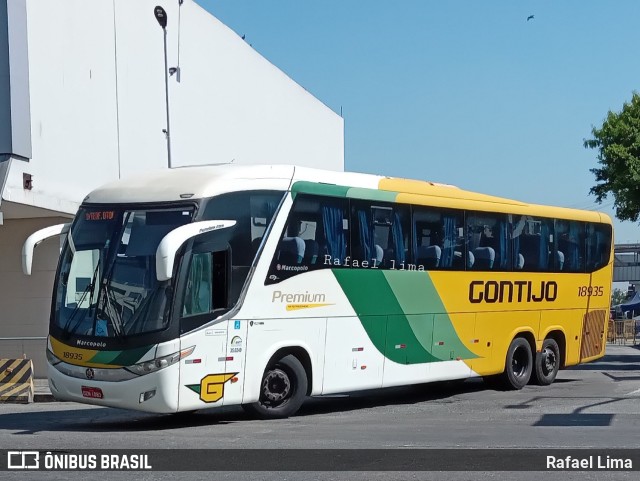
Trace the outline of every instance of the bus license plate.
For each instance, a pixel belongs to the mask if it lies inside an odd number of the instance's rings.
[[[101,389],[99,388],[92,387],[82,386],[82,395],[87,398],[102,399],[103,397],[103,393]]]

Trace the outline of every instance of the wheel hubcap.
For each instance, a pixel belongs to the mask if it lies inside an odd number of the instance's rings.
[[[519,348],[514,351],[512,362],[512,371],[516,377],[520,377],[524,376],[526,372],[528,363],[528,358],[526,354],[526,350],[523,348]]]
[[[543,357],[543,361],[542,365],[545,371],[545,374],[548,374],[554,371],[557,362],[555,352],[551,349],[547,348],[542,353]]]
[[[268,372],[263,381],[263,394],[267,400],[273,403],[281,402],[287,398],[291,392],[291,383],[287,374],[280,369],[275,369],[269,372]]]

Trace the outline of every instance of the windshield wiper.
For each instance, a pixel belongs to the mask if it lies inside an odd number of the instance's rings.
[[[112,325],[115,335],[120,338],[124,337],[124,328],[120,314],[114,304],[118,304],[112,297],[112,292],[108,289],[107,284],[108,280],[105,280],[102,286],[102,292],[105,299],[104,311]]]
[[[70,335],[74,333],[82,323],[90,309],[93,302],[94,287],[97,280],[100,264],[100,260],[97,261],[91,281],[85,288],[80,298],[66,323],[64,327],[64,332]],[[71,323],[78,312],[86,297],[90,291],[89,302],[89,307],[85,310],[80,318],[76,322],[70,330]]]

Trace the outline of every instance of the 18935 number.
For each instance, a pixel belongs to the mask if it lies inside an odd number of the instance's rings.
[[[604,294],[604,286],[578,286],[578,297],[603,296]]]
[[[79,353],[75,353],[66,351],[63,352],[63,357],[67,359],[76,360],[83,360],[83,355]]]

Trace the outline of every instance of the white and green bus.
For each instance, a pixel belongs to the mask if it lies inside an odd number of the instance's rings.
[[[48,236],[63,235],[65,239],[54,284],[47,353],[49,385],[57,399],[161,413],[168,413],[239,404],[261,418],[278,418],[293,415],[307,396],[482,376],[519,390],[531,381],[548,386],[561,368],[603,356],[612,276],[612,228],[610,219],[601,213],[540,206],[470,192],[447,185],[361,174],[333,172],[287,166],[225,166],[179,167],[109,184],[88,194],[71,224],[49,227],[28,237],[23,250],[23,270],[30,274],[34,247]]]

